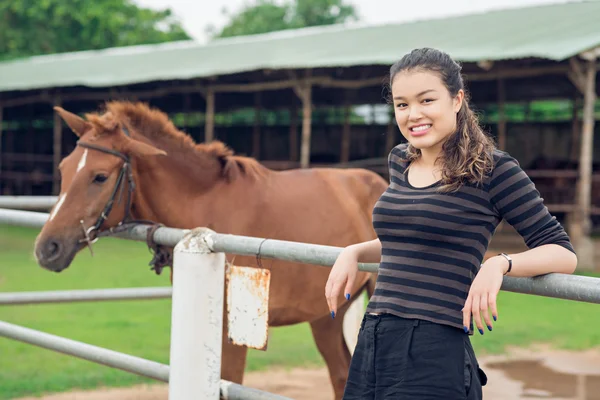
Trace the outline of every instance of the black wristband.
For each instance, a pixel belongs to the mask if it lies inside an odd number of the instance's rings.
[[[512,259],[505,253],[501,253],[498,255],[502,256],[508,260],[509,264],[508,270],[504,273],[504,275],[508,274],[511,271],[512,267]]]

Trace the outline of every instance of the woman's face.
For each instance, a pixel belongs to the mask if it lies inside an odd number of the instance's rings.
[[[403,136],[416,148],[421,150],[428,149],[439,151],[445,140],[455,131],[457,122],[457,114],[460,109],[464,95],[462,90],[453,98],[437,73],[426,71],[402,71],[395,76],[392,85],[392,94],[396,121]]]

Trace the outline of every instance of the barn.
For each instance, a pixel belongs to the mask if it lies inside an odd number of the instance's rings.
[[[500,147],[516,157],[537,185],[549,209],[565,223],[582,257],[594,249],[589,236],[600,227],[600,163],[600,144],[594,139],[597,102],[597,59],[600,54],[600,30],[597,24],[600,2],[586,1],[494,11],[448,18],[381,25],[338,25],[215,40],[206,45],[191,41],[51,55],[0,63],[0,195],[50,195],[59,192],[58,162],[75,147],[75,138],[52,112],[55,105],[80,114],[98,109],[106,99],[127,99],[147,102],[169,114],[177,126],[198,141],[222,140],[238,153],[253,156],[271,168],[282,169],[327,165],[367,167],[386,175],[385,162],[389,149],[403,139],[394,124],[390,107],[386,104],[388,67],[410,49],[427,46],[442,49],[462,63],[472,103]]]

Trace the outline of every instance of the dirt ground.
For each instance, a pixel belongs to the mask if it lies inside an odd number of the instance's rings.
[[[511,349],[508,355],[484,357],[479,357],[480,364],[489,378],[488,384],[484,389],[484,400],[540,399],[553,400],[600,400],[600,349],[581,352],[573,352],[552,350],[542,347],[527,350]],[[299,400],[332,400],[326,369],[292,369],[247,373],[244,385]],[[17,400],[166,400],[168,396],[168,388],[164,383],[154,385],[144,385],[121,389],[100,389],[92,391],[79,391],[33,398],[22,398]]]

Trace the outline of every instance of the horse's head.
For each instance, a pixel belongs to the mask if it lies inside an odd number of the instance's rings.
[[[69,127],[79,138],[76,148],[60,162],[61,186],[59,198],[36,240],[34,253],[39,265],[52,271],[59,272],[68,267],[77,253],[93,240],[99,230],[116,226],[129,215],[134,188],[131,164],[136,158],[167,154],[165,152],[139,140],[133,139],[125,126],[121,124],[108,112],[102,116],[88,115],[86,120],[59,107],[55,107],[56,111]]]

